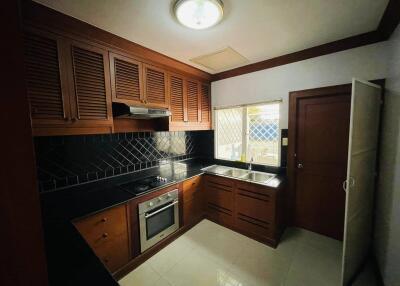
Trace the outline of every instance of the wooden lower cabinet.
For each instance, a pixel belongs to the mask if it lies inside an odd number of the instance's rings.
[[[86,218],[80,219],[74,222],[75,226],[96,254],[99,257],[110,272],[114,272],[129,262],[131,255],[129,233],[129,223],[127,205],[125,204],[99,213]]]
[[[210,175],[204,176],[204,185],[206,197],[206,211],[207,217],[211,220],[240,232],[248,236],[275,247],[277,244],[282,229],[281,212],[281,189],[277,188],[272,188],[260,185],[227,178]]]
[[[210,219],[219,223],[223,225],[233,226],[234,222],[234,181],[229,179],[215,176],[210,176],[206,175],[204,185],[206,196],[206,209],[207,215]]]
[[[188,225],[192,224],[198,221],[203,217],[204,213],[204,196],[202,188],[202,176],[197,176],[183,182],[182,186],[183,192],[183,224]]]

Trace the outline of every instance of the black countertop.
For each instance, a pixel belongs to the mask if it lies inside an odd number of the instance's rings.
[[[200,169],[210,165],[200,161],[190,160],[188,161],[177,162],[138,172],[119,176],[73,187],[58,190],[47,193],[41,194],[41,202],[47,260],[50,285],[54,286],[65,285],[86,285],[119,285],[97,257],[83,238],[75,228],[71,221],[77,218],[89,215],[120,204],[138,197],[121,189],[119,185],[129,181],[136,180],[149,176],[157,175],[168,178],[172,185],[189,178],[203,173]]]
[[[41,201],[47,259],[50,285],[54,286],[79,285],[119,285],[105,267],[73,225],[71,221],[77,218],[89,215],[120,204],[138,197],[123,190],[118,186],[126,182],[156,175],[165,177],[174,184],[203,173],[200,169],[213,164],[196,160],[188,160],[173,163],[142,171],[101,180],[95,182],[41,194]],[[276,182],[278,187],[282,179],[277,177]]]

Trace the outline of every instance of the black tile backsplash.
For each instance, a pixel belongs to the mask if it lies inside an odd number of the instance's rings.
[[[40,192],[55,190],[63,187],[80,184],[122,174],[138,171],[174,161],[200,157],[205,158],[213,158],[214,146],[213,131],[198,131],[194,132],[146,132],[75,136],[39,137],[34,138],[39,182],[39,188]]]

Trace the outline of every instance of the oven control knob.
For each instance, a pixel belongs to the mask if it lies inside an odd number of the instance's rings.
[[[169,198],[172,197],[172,196],[169,192],[167,195]]]
[[[148,203],[149,207],[151,207],[155,204],[152,202],[150,202]]]
[[[162,197],[159,197],[158,200],[160,203],[162,201]]]

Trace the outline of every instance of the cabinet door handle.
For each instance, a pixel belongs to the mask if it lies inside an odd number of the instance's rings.
[[[298,166],[297,164],[298,169],[303,169],[304,167],[302,163],[298,163]]]
[[[108,237],[108,233],[103,233],[102,237],[105,239]]]

